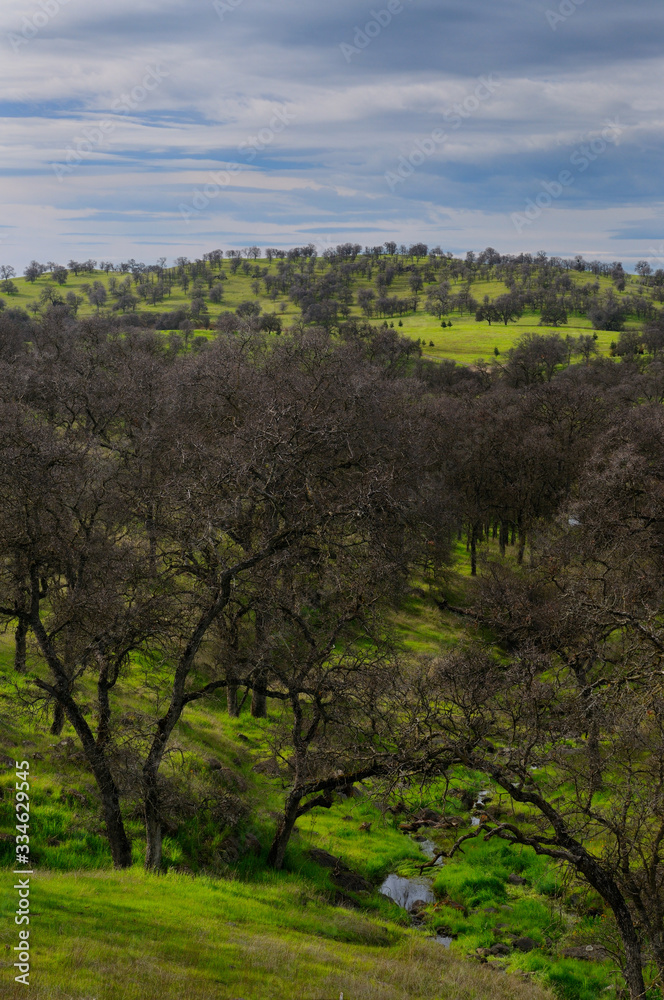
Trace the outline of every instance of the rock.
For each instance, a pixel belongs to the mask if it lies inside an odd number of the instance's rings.
[[[489,906],[490,907],[485,907],[483,908],[483,912],[493,914],[500,912],[497,908]]]
[[[422,900],[417,900],[409,907],[408,912],[412,915],[419,915],[426,909],[428,905],[426,901]]]
[[[527,884],[527,880],[515,873],[508,875],[507,882],[512,885],[518,885],[518,886]]]
[[[488,949],[486,949],[487,953],[496,956],[503,956],[511,954],[511,949],[506,944],[500,943],[496,943]]]
[[[426,822],[438,822],[441,818],[441,814],[432,809],[423,809],[414,815],[413,819]]]
[[[435,828],[446,829],[459,827],[461,823],[461,818],[454,816],[444,816],[435,824]]]
[[[519,937],[513,940],[513,947],[522,952],[529,952],[540,946],[533,939],[527,936]]]
[[[241,854],[241,846],[238,840],[235,836],[229,834],[223,841],[220,847],[220,853],[225,862],[231,864],[237,862]]]
[[[602,961],[609,957],[606,950],[602,945],[589,945],[573,947],[563,949],[561,953],[562,957],[590,961]]]
[[[214,758],[206,758],[205,763],[209,770],[214,771],[219,771],[222,769],[222,765],[219,761]]]

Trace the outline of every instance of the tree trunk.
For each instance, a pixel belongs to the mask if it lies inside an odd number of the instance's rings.
[[[105,824],[114,867],[119,869],[123,869],[131,866],[132,860],[131,844],[126,834],[120,807],[119,792],[112,777],[109,772],[102,774],[95,773],[101,796]]]
[[[66,718],[64,707],[56,700],[54,708],[54,715],[52,724],[50,730],[51,735],[59,736],[62,732]]]
[[[522,528],[519,531],[519,537],[518,558],[517,556],[518,565],[522,565],[523,563],[525,549],[526,543],[526,535]]]
[[[251,715],[256,718],[265,718],[267,714],[267,700],[266,696],[267,686],[267,680],[265,672],[261,671],[257,676],[253,688],[251,706]]]
[[[500,547],[500,553],[504,558],[506,551],[506,547],[508,543],[509,531],[509,526],[507,522],[501,520],[500,527],[499,543]]]
[[[475,525],[473,525],[470,532],[470,543],[471,565],[471,576],[476,576],[477,572],[477,529]]]
[[[26,640],[28,628],[27,622],[22,619],[20,619],[17,625],[15,633],[15,650],[14,667],[17,673],[25,673],[26,669]]]
[[[626,906],[623,902],[621,907],[611,906],[617,922],[625,952],[625,965],[622,971],[630,996],[630,1000],[643,1000],[646,992],[642,969],[641,947],[630,915]]]
[[[226,689],[227,697],[227,707],[228,715],[235,718],[239,716],[238,693],[238,684],[229,684]]]
[[[281,870],[283,863],[287,846],[296,821],[301,797],[298,793],[291,792],[286,802],[283,815],[280,820],[271,846],[267,858],[267,864],[277,870]]]
[[[158,872],[161,868],[162,858],[162,841],[163,835],[159,795],[156,774],[148,773],[144,778],[144,807],[146,838],[146,847],[145,866],[146,870]]]

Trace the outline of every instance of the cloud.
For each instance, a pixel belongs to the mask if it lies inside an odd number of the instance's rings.
[[[105,257],[137,256],[132,247],[175,247],[181,239],[201,253],[212,243],[298,242],[308,233],[343,232],[370,244],[383,238],[444,240],[455,253],[493,243],[501,249],[580,253],[575,240],[612,255],[618,238],[627,261],[646,255],[641,214],[658,212],[664,201],[660,171],[664,126],[659,97],[664,81],[664,8],[654,0],[629,5],[617,0],[578,0],[564,7],[554,0],[504,0],[378,0],[365,6],[354,0],[304,6],[294,0],[216,0],[154,0],[117,0],[111,5],[78,0],[5,0],[0,10],[0,45],[4,48],[0,81],[0,205],[4,226],[0,257],[20,267],[38,253],[56,260],[64,247],[102,245]],[[508,219],[568,163],[576,149],[600,134],[608,121],[620,121],[620,139],[589,165],[551,211],[517,239]],[[232,164],[232,178],[186,228],[177,207]],[[390,188],[385,179],[436,131],[446,134],[407,177]],[[487,99],[473,100],[481,77],[501,81]],[[83,222],[73,233],[68,227],[72,214]],[[288,119],[276,132],[274,115]],[[342,45],[358,49],[347,60]]]

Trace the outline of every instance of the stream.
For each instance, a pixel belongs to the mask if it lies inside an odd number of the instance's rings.
[[[431,880],[422,877],[418,878],[407,878],[391,873],[381,884],[379,891],[389,898],[399,906],[409,912],[416,903],[422,903],[429,904],[435,901]],[[425,856],[431,860],[435,858],[438,850],[434,842],[425,838],[415,837],[414,839]],[[488,790],[483,790],[478,793],[473,809],[482,810],[486,801],[493,794]],[[436,934],[434,939],[448,949],[451,945],[453,937]],[[479,816],[471,816],[471,826],[479,826],[481,821]],[[443,859],[439,858],[436,862],[437,866],[443,864]]]
[[[431,880],[424,878],[407,878],[391,873],[380,886],[379,891],[395,902],[400,907],[408,911],[418,902],[429,904],[435,901]],[[433,841],[425,839],[417,840],[420,848],[427,857],[432,860],[438,851]],[[445,947],[450,948],[453,938],[438,934],[433,938]],[[439,859],[436,864],[441,866],[444,862]]]

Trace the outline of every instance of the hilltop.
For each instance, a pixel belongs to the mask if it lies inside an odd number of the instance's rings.
[[[257,324],[272,333],[301,322],[335,331],[347,323],[386,324],[419,344],[426,358],[472,363],[501,356],[522,334],[535,329],[556,330],[565,338],[593,337],[601,354],[640,350],[644,327],[659,321],[664,293],[664,274],[642,261],[638,275],[627,274],[620,263],[548,258],[543,254],[501,255],[491,248],[462,260],[421,244],[397,249],[395,244],[363,250],[359,245],[343,244],[318,256],[313,246],[279,250],[213,251],[194,261],[181,257],[170,267],[163,258],[154,266],[131,260],[117,264],[93,261],[41,264],[35,260],[19,278],[8,265],[0,269],[0,305],[37,316],[56,304],[80,317],[96,314],[114,316],[125,325],[184,331],[185,337],[204,336],[221,321],[223,328],[231,328],[235,317]]]

